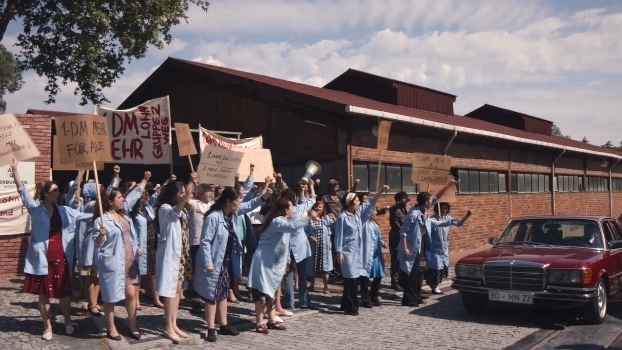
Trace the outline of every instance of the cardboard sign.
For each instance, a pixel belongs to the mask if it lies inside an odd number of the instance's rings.
[[[115,110],[99,106],[95,107],[95,114],[107,117],[108,127],[112,159],[118,164],[169,164],[171,160],[172,149],[171,144],[171,120],[168,95],[148,101],[138,106],[124,110]]]
[[[53,138],[53,155],[52,159],[53,163],[53,170],[67,171],[88,170],[93,170],[93,166],[92,162],[82,162],[67,164],[60,164],[60,156],[57,138],[56,134]],[[104,162],[97,162],[97,170],[104,170]]]
[[[59,160],[60,164],[72,164],[97,161],[105,162],[111,160],[110,143],[108,135],[108,130],[106,118],[94,115],[71,115],[56,118],[57,143],[59,155]]]
[[[450,186],[448,190],[444,193],[442,197],[438,198],[438,202],[442,202],[453,203],[456,201],[456,186],[454,185],[455,186]],[[445,185],[430,185],[428,192],[435,194],[442,189]],[[453,176],[449,175],[447,180],[454,180]]]
[[[451,157],[447,156],[421,153],[413,153],[413,159],[411,181],[422,186],[429,185],[445,185],[449,178],[449,172],[451,168]]]
[[[266,177],[273,177],[274,171],[270,149],[245,149],[235,148],[236,151],[243,152],[242,161],[237,172],[239,175],[239,181],[244,182],[250,174],[250,165],[251,163],[255,165],[253,175],[254,182],[264,182]]]
[[[429,154],[419,153],[412,153],[413,157],[412,168],[420,168],[429,169],[444,170],[449,171],[451,168],[451,162],[452,158],[449,156]]]
[[[198,175],[198,179],[199,183],[213,184],[220,186],[234,186],[235,180],[235,176],[239,168],[242,161],[243,153],[241,152],[235,151],[208,145],[203,149],[200,162],[196,171]]]
[[[0,117],[0,166],[10,164],[14,156],[19,161],[26,160],[38,157],[40,153],[35,144],[13,114],[2,114]]]
[[[377,145],[377,149],[382,150],[387,150],[388,148],[388,144],[390,131],[392,122],[384,120],[380,122],[378,130]]]
[[[12,235],[24,233],[29,233],[31,230],[31,221],[27,210],[24,206],[15,186],[12,169],[7,165],[0,167],[0,235]],[[34,195],[35,189],[35,162],[19,162],[17,167],[23,184],[31,195]]]
[[[184,156],[194,155],[198,153],[195,145],[189,125],[185,123],[174,123],[174,125],[178,147],[179,155]]]

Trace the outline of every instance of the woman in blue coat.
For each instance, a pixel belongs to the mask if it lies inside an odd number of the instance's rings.
[[[333,214],[327,214],[325,206],[323,201],[317,200],[313,206],[309,216],[311,220],[305,228],[305,232],[310,242],[311,254],[311,259],[307,259],[307,276],[311,276],[311,286],[309,291],[314,291],[315,279],[318,275],[322,276],[323,284],[323,294],[329,294],[328,285],[329,274],[333,270],[332,247],[331,241],[332,227],[335,221]]]
[[[285,273],[287,265],[291,264],[290,247],[291,235],[299,229],[308,225],[308,219],[299,218],[292,220],[295,215],[295,210],[291,201],[287,198],[282,197],[277,201],[272,211],[264,221],[263,228],[256,251],[253,256],[249,274],[248,285],[252,299],[255,303],[256,331],[267,335],[269,329],[280,330],[286,330],[285,326],[277,321],[275,295]],[[264,308],[268,313],[268,324],[263,326],[263,318]]]
[[[233,278],[241,278],[241,257],[243,253],[238,233],[238,217],[247,213],[262,205],[272,194],[272,190],[267,189],[262,197],[257,197],[247,202],[241,203],[241,199],[232,187],[226,187],[219,197],[206,214],[201,235],[200,248],[196,255],[195,272],[193,281],[195,290],[205,301],[204,310],[208,329],[207,340],[213,342],[217,340],[215,329],[215,322],[216,312],[219,316],[220,334],[237,336],[239,332],[228,327],[227,315],[227,298],[229,290],[232,286]]]
[[[367,221],[375,205],[381,194],[387,191],[389,187],[385,185],[370,201],[362,204],[355,193],[350,193],[343,198],[342,204],[345,209],[338,217],[335,224],[335,250],[337,253],[337,260],[340,266],[344,280],[344,289],[341,302],[341,309],[347,315],[357,316],[359,306],[357,293],[359,282],[361,285],[361,293],[368,291],[368,287],[369,281],[367,277],[367,272],[364,266],[362,253],[363,247],[362,237],[363,223]],[[365,300],[369,297],[362,294],[362,299]]]
[[[426,278],[426,282],[431,289],[433,294],[442,294],[442,292],[438,287],[444,278],[448,277],[448,273],[449,259],[448,255],[449,233],[450,226],[462,226],[471,213],[470,211],[460,220],[455,220],[449,214],[451,206],[447,203],[442,203],[434,206],[434,213],[429,220],[429,234],[423,237],[425,244]],[[439,216],[439,205],[442,214]]]
[[[104,314],[107,325],[107,338],[118,341],[122,339],[118,332],[114,323],[114,311],[115,303],[124,300],[129,322],[130,336],[134,339],[140,339],[141,336],[136,325],[136,301],[138,297],[135,286],[138,285],[138,274],[137,257],[142,254],[138,247],[132,221],[125,210],[125,200],[120,190],[113,190],[109,194],[101,193],[103,214],[97,205],[93,215],[94,224],[95,242],[98,248],[97,265],[101,290],[101,297],[104,303]]]
[[[190,197],[190,192],[187,192],[183,183],[178,181],[171,181],[163,187],[157,201],[156,219],[159,226],[159,234],[156,254],[155,277],[155,291],[161,296],[166,298],[164,304],[165,324],[163,332],[163,336],[175,343],[181,342],[181,338],[186,338],[187,334],[181,331],[176,324],[179,304],[182,293],[183,273],[183,267],[180,263],[182,252],[182,230],[181,221],[184,208]]]
[[[23,184],[17,168],[18,163],[14,158],[10,165],[13,174],[13,178],[22,201],[30,216],[31,224],[30,242],[27,249],[24,268],[25,277],[22,291],[40,296],[38,302],[44,329],[42,339],[47,340],[52,340],[52,328],[50,318],[50,297],[59,299],[65,322],[65,332],[69,335],[75,331],[70,318],[70,298],[72,294],[70,274],[74,263],[75,244],[74,246],[75,224],[80,212],[69,207],[57,205],[60,195],[58,187],[52,180],[36,186],[34,199]]]
[[[368,220],[363,225],[363,261],[368,278],[372,280],[369,296],[370,300],[362,300],[364,305],[368,307],[371,305],[376,306],[380,306],[379,295],[379,290],[382,278],[385,276],[385,269],[382,248],[387,248],[387,244],[381,239],[381,234],[380,229],[376,221],[376,215],[385,213],[386,209],[380,210],[372,210]],[[361,296],[367,294],[361,291]]]

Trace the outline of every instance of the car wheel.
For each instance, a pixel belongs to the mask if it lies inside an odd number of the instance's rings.
[[[606,317],[607,313],[607,306],[608,294],[607,289],[605,283],[601,277],[597,285],[596,292],[596,298],[593,299],[590,304],[585,307],[584,317],[587,322],[591,324],[599,324],[603,323]]]
[[[461,292],[461,297],[462,303],[467,312],[471,313],[475,313],[482,312],[486,307],[488,303],[488,300],[485,295],[483,296],[476,294],[471,293]]]

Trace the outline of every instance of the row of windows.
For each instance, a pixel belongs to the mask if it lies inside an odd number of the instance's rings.
[[[585,187],[583,177],[574,175],[556,175],[551,182],[550,174],[520,173],[511,173],[509,180],[506,172],[453,169],[451,173],[459,182],[456,189],[458,193],[505,193],[509,190],[516,193],[536,193],[551,192],[551,187],[558,192],[576,192],[587,191],[592,192],[609,191],[609,179],[605,177],[586,177]],[[419,192],[419,186],[411,181],[412,166],[407,165],[381,164],[380,173],[380,185],[389,185],[391,194],[400,191],[411,193]],[[378,175],[378,163],[355,163],[353,169],[353,178],[361,180],[357,190],[375,192]],[[622,192],[622,179],[613,179],[611,189],[615,192]]]

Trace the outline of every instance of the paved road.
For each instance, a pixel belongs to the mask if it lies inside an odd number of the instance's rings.
[[[139,316],[139,325],[144,334],[143,340],[135,341],[127,338],[120,342],[113,342],[102,338],[98,330],[104,330],[102,317],[89,318],[75,303],[73,320],[77,325],[76,335],[70,337],[62,335],[62,318],[56,319],[54,340],[47,342],[40,340],[41,329],[35,296],[19,293],[22,278],[0,279],[0,348],[7,349],[154,349],[193,349],[202,348],[257,349],[332,349],[508,349],[622,349],[622,298],[617,298],[610,303],[610,316],[605,324],[598,326],[584,326],[572,314],[519,309],[504,305],[498,305],[479,315],[469,315],[461,306],[459,295],[445,286],[446,294],[431,297],[426,306],[418,308],[405,308],[400,306],[398,296],[384,288],[383,306],[369,310],[363,309],[359,317],[345,316],[334,308],[339,299],[338,293],[328,296],[313,293],[314,301],[320,304],[320,311],[299,312],[293,317],[286,320],[287,332],[272,331],[269,335],[257,334],[251,330],[253,326],[252,304],[242,303],[231,307],[230,325],[244,331],[237,337],[220,336],[217,344],[206,343],[202,338],[204,323],[201,318],[188,313],[188,304],[182,305],[179,317],[179,327],[191,332],[191,337],[180,345],[175,346],[159,336],[163,322],[162,311],[145,305]],[[117,310],[118,322],[120,333],[126,332],[124,308],[119,306]],[[58,316],[59,310],[56,304],[51,311]]]

